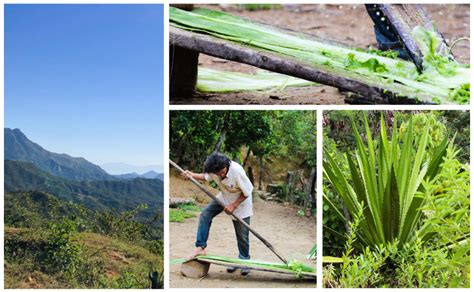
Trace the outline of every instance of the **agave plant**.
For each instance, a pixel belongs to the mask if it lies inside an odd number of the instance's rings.
[[[423,240],[430,236],[430,229],[428,225],[423,223],[421,207],[424,203],[425,184],[433,180],[439,172],[448,144],[447,137],[430,152],[428,146],[430,123],[426,124],[420,133],[414,133],[411,118],[404,132],[398,130],[396,119],[394,120],[391,141],[387,136],[387,132],[383,116],[381,115],[379,136],[377,141],[373,141],[366,115],[364,119],[365,123],[365,144],[353,120],[352,127],[356,142],[356,148],[353,152],[349,151],[345,153],[351,177],[346,176],[329,152],[325,149],[324,164],[324,174],[334,189],[342,199],[347,209],[352,215],[363,214],[358,227],[357,234],[361,244],[372,246],[385,243],[398,241],[402,245],[415,239],[416,235]],[[348,220],[335,206],[325,194],[324,198],[343,220]],[[416,140],[415,135],[422,135]]]

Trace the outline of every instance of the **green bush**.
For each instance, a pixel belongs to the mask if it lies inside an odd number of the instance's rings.
[[[80,245],[75,239],[78,235],[74,221],[66,219],[62,221],[49,223],[47,244],[45,252],[44,265],[45,270],[49,273],[63,273],[69,279],[74,279],[76,273],[80,268],[83,262],[82,255],[82,248]]]
[[[120,289],[128,289],[141,287],[142,288],[148,288],[142,284],[144,282],[133,273],[128,271],[124,273],[114,282],[113,288]]]

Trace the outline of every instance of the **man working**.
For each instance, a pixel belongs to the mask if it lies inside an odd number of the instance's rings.
[[[215,201],[211,201],[205,209],[201,213],[198,227],[194,252],[187,258],[190,259],[200,255],[205,255],[210,228],[214,217],[224,211],[228,214],[232,213],[250,225],[250,218],[253,214],[252,207],[252,193],[253,187],[242,166],[237,163],[232,161],[224,155],[219,153],[212,153],[206,160],[204,166],[204,173],[196,173],[186,170],[182,175],[186,180],[190,177],[199,180],[214,181],[219,185],[220,193],[216,196],[227,206],[224,208]],[[239,259],[250,259],[249,248],[249,230],[239,222],[237,220],[233,220],[239,254]],[[241,275],[248,275],[250,269],[246,268],[241,268]],[[236,267],[228,267],[227,272],[234,272]]]

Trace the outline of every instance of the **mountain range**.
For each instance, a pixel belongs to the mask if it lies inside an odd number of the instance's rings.
[[[30,162],[34,164],[39,168],[48,172],[56,176],[72,180],[105,180],[116,179],[98,166],[81,157],[72,157],[66,154],[59,154],[48,151],[39,145],[31,141],[22,133],[20,129],[14,129],[4,128],[4,160],[12,160]]]
[[[106,163],[100,164],[100,167],[110,174],[115,175],[131,173],[143,174],[151,171],[158,172],[156,173],[162,172],[163,166],[161,165],[157,165],[153,164],[149,165],[137,165],[120,162],[109,162],[111,163]]]
[[[123,163],[115,163],[103,164],[108,167],[105,169],[123,170],[123,172],[112,172],[115,174],[110,174],[100,166],[94,164],[81,157],[73,157],[66,154],[60,154],[51,152],[28,139],[24,133],[19,129],[13,129],[5,128],[4,131],[4,160],[31,162],[39,168],[52,174],[66,179],[79,181],[90,180],[108,180],[140,178],[159,179],[163,180],[163,174],[155,171],[152,169],[159,169],[160,165],[139,166],[135,166]],[[128,173],[125,170],[136,169],[140,171]]]
[[[114,175],[114,177],[121,179],[130,179],[141,178],[154,179],[158,179],[163,180],[163,174],[161,173],[156,172],[152,170],[142,174],[141,175],[135,172],[117,175]]]
[[[146,213],[150,216],[158,209],[162,210],[163,198],[163,181],[158,179],[161,175],[153,171],[142,175],[137,174],[117,176],[108,174],[100,167],[82,158],[72,157],[66,154],[59,154],[51,152],[31,141],[18,129],[11,130],[5,127],[5,178],[5,192],[30,191],[40,191],[49,193],[60,199],[81,204],[93,210],[107,210],[112,208],[118,211],[132,210],[141,204],[146,204],[150,207]]]
[[[79,203],[93,210],[105,210],[113,208],[119,211],[123,211],[132,209],[141,204],[146,204],[152,209],[157,208],[163,201],[162,193],[163,187],[163,181],[156,179],[150,179],[138,178],[131,180],[110,180],[88,181],[74,181],[51,175],[51,174],[38,168],[33,164],[29,162],[5,160],[5,191],[7,192],[36,190],[50,193],[63,200]]]

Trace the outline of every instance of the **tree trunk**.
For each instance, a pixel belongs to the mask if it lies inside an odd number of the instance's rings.
[[[316,168],[312,168],[311,173],[309,178],[309,182],[306,187],[306,198],[305,207],[310,210],[316,208],[316,200],[315,196],[316,190],[315,192],[316,178]]]
[[[214,148],[214,151],[212,152],[219,152],[223,142],[225,139],[226,134],[228,127],[228,120],[229,122],[231,112],[229,111],[227,111],[225,116],[224,119],[223,125],[220,136]]]
[[[253,171],[251,166],[249,166],[248,169],[248,175],[249,179],[252,184],[253,186],[254,184],[254,182]]]
[[[214,148],[214,151],[212,152],[219,152],[220,149],[223,142],[224,141],[227,129],[225,127],[221,132],[221,134]]]
[[[295,200],[294,195],[294,184],[296,176],[296,172],[292,172],[291,171],[287,172],[286,182],[287,188],[286,200],[290,202],[291,205],[294,205]]]
[[[247,151],[247,153],[244,159],[242,166],[245,167],[246,164],[251,152],[251,148],[249,147]]]
[[[186,132],[180,139],[178,143],[178,145],[176,150],[176,154],[175,161],[179,164],[181,164],[183,155],[185,150],[184,147],[186,139],[186,134],[187,136]]]
[[[258,190],[262,190],[262,179],[264,171],[263,170],[263,157],[259,157],[259,185]]]

